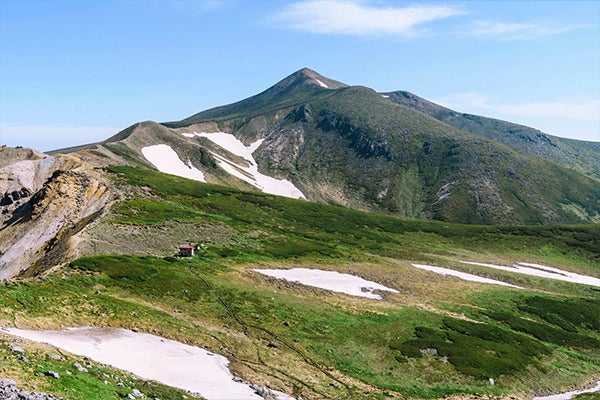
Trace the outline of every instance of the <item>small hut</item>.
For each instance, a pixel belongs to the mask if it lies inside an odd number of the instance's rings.
[[[193,257],[194,255],[195,248],[193,245],[189,244],[187,245],[183,245],[179,247],[179,255],[182,257]]]

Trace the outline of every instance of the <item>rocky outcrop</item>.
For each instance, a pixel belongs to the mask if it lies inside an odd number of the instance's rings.
[[[100,215],[113,196],[110,192],[108,181],[98,172],[75,157],[62,155],[50,156],[35,152],[36,156],[29,159],[19,159],[17,155],[22,149],[2,148],[2,155],[7,160],[13,160],[0,168],[0,280],[7,279],[22,273],[33,275],[69,259],[69,238]]]
[[[9,400],[59,400],[64,398],[58,398],[52,395],[43,393],[31,392],[24,390],[18,388],[15,381],[8,379],[4,378],[0,378],[0,399]]]

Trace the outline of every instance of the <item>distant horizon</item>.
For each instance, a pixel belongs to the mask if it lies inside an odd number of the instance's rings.
[[[484,116],[531,127],[549,135],[600,143],[600,28],[600,2],[578,1],[511,1],[510,5],[491,1],[408,3],[404,1],[315,0],[246,2],[237,0],[180,0],[79,2],[68,0],[58,3],[25,0],[0,2],[0,55],[5,61],[0,66],[0,144],[29,147],[47,151],[101,141],[138,122],[148,120],[160,122],[180,120],[201,111],[239,101],[259,93],[305,66],[327,77],[351,85],[368,86],[379,92],[404,90],[458,112]]]

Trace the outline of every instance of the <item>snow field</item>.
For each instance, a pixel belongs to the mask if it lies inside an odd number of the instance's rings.
[[[397,290],[389,288],[383,285],[355,276],[334,271],[326,271],[317,269],[299,268],[288,269],[290,270],[278,269],[252,269],[256,272],[265,275],[318,288],[365,298],[381,300],[383,298],[374,292],[375,290],[386,291],[393,293],[399,293]]]
[[[197,169],[196,169],[189,160],[187,165],[182,161],[174,150],[169,146],[165,144],[160,144],[156,145],[148,146],[141,149],[143,156],[156,167],[159,171],[198,181],[202,182],[206,182],[203,172]]]
[[[467,281],[471,281],[483,283],[499,285],[522,289],[522,287],[517,286],[496,280],[482,277],[468,273],[458,271],[446,268],[441,267],[418,264],[412,264],[413,267],[429,271],[438,274],[446,276],[451,276],[459,278]]]
[[[128,371],[144,379],[154,380],[163,384],[197,393],[209,400],[228,400],[232,399],[249,400],[263,400],[249,385],[232,380],[233,376],[228,368],[229,360],[221,355],[213,354],[201,348],[184,344],[179,342],[144,333],[138,333],[119,328],[81,327],[83,328],[72,328],[62,331],[39,331],[3,328],[4,332],[30,340],[49,344],[77,355],[86,356],[98,362]],[[282,393],[274,392],[278,400],[287,400],[292,398]]]
[[[593,393],[600,392],[600,381],[598,381],[595,387],[588,389],[581,390],[568,392],[564,393],[541,397],[536,397],[532,400],[569,400],[581,394],[589,393]]]
[[[231,175],[248,183],[266,193],[287,197],[301,199],[306,198],[300,190],[291,182],[285,179],[277,179],[263,174],[258,171],[258,166],[252,154],[262,143],[265,139],[260,139],[251,144],[246,146],[232,134],[221,132],[207,133],[205,132],[181,133],[186,137],[190,137],[197,136],[206,138],[218,146],[235,155],[244,159],[248,162],[248,166],[240,165],[218,154],[210,152],[216,159],[219,166]]]
[[[486,267],[505,271],[551,279],[574,283],[583,284],[600,287],[600,279],[563,270],[538,264],[519,262],[510,267],[486,263],[463,261],[459,261],[462,263]]]
[[[315,78],[314,80],[315,80],[318,85],[324,88],[329,88],[326,84],[319,80]]]

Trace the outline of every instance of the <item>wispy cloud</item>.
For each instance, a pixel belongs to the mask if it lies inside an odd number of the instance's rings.
[[[463,35],[478,37],[486,39],[513,40],[527,40],[567,33],[575,30],[589,28],[585,25],[566,25],[548,21],[542,22],[526,22],[516,23],[493,21],[474,21],[473,23],[459,28],[458,32]]]
[[[512,105],[500,105],[495,107],[501,112],[512,115],[521,116],[541,117],[570,119],[584,121],[600,121],[600,100],[590,100],[588,101],[568,103],[558,102],[535,102]]]
[[[562,101],[551,101],[527,102],[508,104],[491,101],[484,95],[477,93],[461,93],[433,100],[437,103],[454,110],[506,120],[539,129],[547,133],[555,135],[593,141],[600,141],[600,98],[583,98],[566,99]]]
[[[492,111],[507,115],[517,116],[568,119],[584,121],[600,121],[600,99],[578,99],[565,101],[539,102],[527,102],[516,104],[501,104],[490,102],[486,96],[476,93],[462,93],[435,100],[436,102],[457,110],[474,109],[485,111]]]
[[[362,36],[400,36],[411,37],[427,31],[422,26],[426,23],[466,13],[462,9],[448,6],[424,5],[417,5],[405,7],[375,7],[360,1],[306,0],[291,4],[272,18],[290,29],[304,31],[311,33]]]

